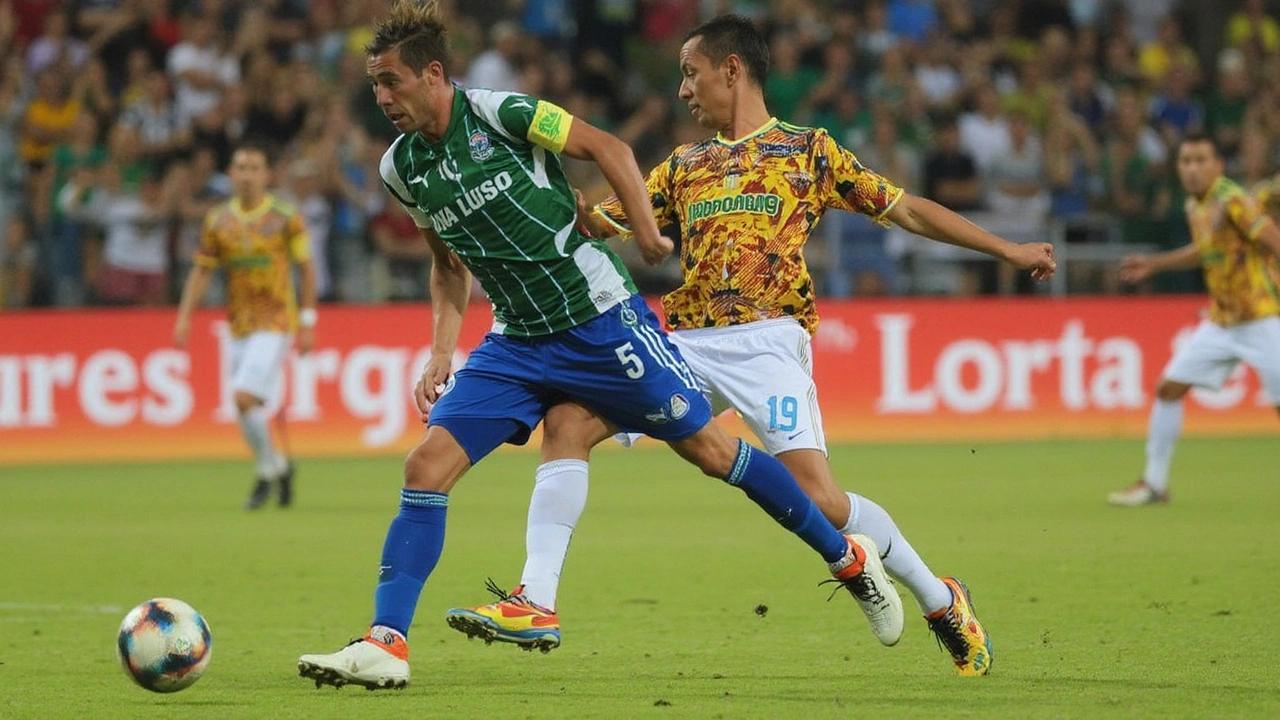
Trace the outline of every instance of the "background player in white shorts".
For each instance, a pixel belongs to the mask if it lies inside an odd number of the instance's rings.
[[[714,409],[736,408],[770,453],[777,454],[834,527],[870,536],[882,554],[886,568],[910,588],[961,675],[985,675],[991,664],[990,642],[971,609],[966,588],[957,579],[934,577],[884,509],[867,498],[839,489],[829,467],[811,366],[810,337],[818,325],[813,285],[801,252],[814,225],[828,207],[862,213],[931,238],[988,253],[1045,280],[1055,268],[1050,244],[1013,244],[987,232],[933,202],[906,194],[885,178],[864,167],[824,131],[781,123],[766,110],[762,89],[768,63],[767,45],[749,20],[723,15],[690,32],[681,54],[681,95],[702,127],[720,132],[715,139],[679,147],[646,180],[659,226],[680,225],[684,284],[662,299],[671,338],[708,393]],[[527,560],[521,586],[488,606],[450,610],[450,624],[462,631],[522,645],[549,648],[560,642],[554,597],[572,531],[586,503],[588,451],[612,430],[579,404],[554,406],[544,421],[543,464],[538,468],[527,533]],[[588,219],[593,234],[629,233],[627,218],[615,197],[600,204]]]
[[[1135,506],[1168,502],[1168,475],[1174,447],[1182,426],[1184,396],[1194,386],[1218,389],[1241,360],[1254,369],[1270,398],[1280,406],[1280,267],[1280,230],[1255,198],[1224,176],[1224,161],[1211,135],[1188,135],[1180,142],[1177,159],[1179,177],[1188,196],[1186,210],[1193,243],[1162,254],[1132,256],[1122,261],[1121,278],[1127,282],[1138,283],[1159,272],[1202,267],[1210,298],[1209,314],[1185,343],[1178,348],[1163,373],[1150,416],[1146,452],[1146,466],[1140,481],[1107,497],[1112,505]]]
[[[266,148],[244,144],[234,152],[228,172],[235,190],[232,199],[211,209],[205,219],[201,243],[183,290],[174,331],[175,344],[184,348],[189,338],[191,313],[205,293],[212,270],[221,266],[226,274],[228,314],[232,339],[230,349],[231,379],[241,432],[256,460],[256,475],[245,509],[262,507],[275,488],[281,508],[292,503],[293,465],[273,446],[265,404],[280,377],[296,327],[299,350],[305,354],[313,347],[316,319],[316,278],[311,256],[310,241],[299,211],[266,192],[271,170]],[[302,310],[297,311],[291,266],[296,263],[301,271]]]

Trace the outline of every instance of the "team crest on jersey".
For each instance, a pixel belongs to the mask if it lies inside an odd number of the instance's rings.
[[[677,393],[672,396],[670,400],[670,414],[672,418],[678,420],[686,415],[690,408],[690,402],[681,395]]]
[[[724,177],[723,186],[727,189],[736,189],[739,182],[739,175],[735,174],[729,174]]]
[[[476,130],[469,136],[469,146],[471,157],[477,162],[483,162],[492,156],[494,150],[489,136],[481,130]]]
[[[813,177],[807,172],[800,171],[798,172],[788,172],[784,174],[785,179],[790,183],[794,191],[798,194],[804,194],[811,185],[813,181]]]

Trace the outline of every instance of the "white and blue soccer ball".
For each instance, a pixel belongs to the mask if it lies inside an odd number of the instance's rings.
[[[176,692],[192,685],[200,678],[210,662],[212,641],[209,626],[201,615],[186,602],[170,598],[156,598],[139,604],[124,617],[118,635],[117,650],[124,672],[140,686],[153,692],[164,693]]]

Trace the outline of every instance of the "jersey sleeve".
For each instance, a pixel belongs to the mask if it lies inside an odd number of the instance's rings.
[[[662,228],[677,222],[676,209],[672,194],[674,170],[676,162],[674,153],[652,170],[646,178],[646,186],[657,225]],[[632,232],[628,219],[620,201],[616,195],[612,195],[594,207],[593,212],[623,236],[630,236]]]
[[[889,180],[862,165],[853,153],[842,147],[824,131],[817,131],[815,135],[814,160],[815,179],[819,195],[826,207],[864,214],[880,225],[889,225],[886,216],[903,196],[904,191]]]
[[[286,222],[285,232],[287,240],[287,246],[292,260],[299,263],[311,261],[312,257],[311,240],[301,213],[296,211],[290,214]]]
[[[405,210],[413,220],[416,226],[420,228],[432,227],[428,214],[421,210],[413,199],[404,180],[400,176],[395,166],[394,155],[398,143],[391,146],[383,155],[380,164],[379,172],[383,185]]]
[[[1224,206],[1225,214],[1230,223],[1246,238],[1250,241],[1256,241],[1265,227],[1273,222],[1269,216],[1265,213],[1261,204],[1254,199],[1244,194],[1239,194],[1227,200]]]
[[[193,259],[194,265],[212,269],[221,265],[221,260],[215,227],[215,218],[220,208],[215,208],[207,213],[202,226],[199,245],[194,254]]]

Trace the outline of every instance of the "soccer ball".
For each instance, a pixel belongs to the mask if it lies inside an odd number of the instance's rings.
[[[124,617],[118,635],[117,650],[124,672],[143,688],[158,693],[174,692],[187,688],[198,680],[210,662],[212,638],[208,624],[198,612],[184,601],[168,598],[156,598],[139,604]]]

